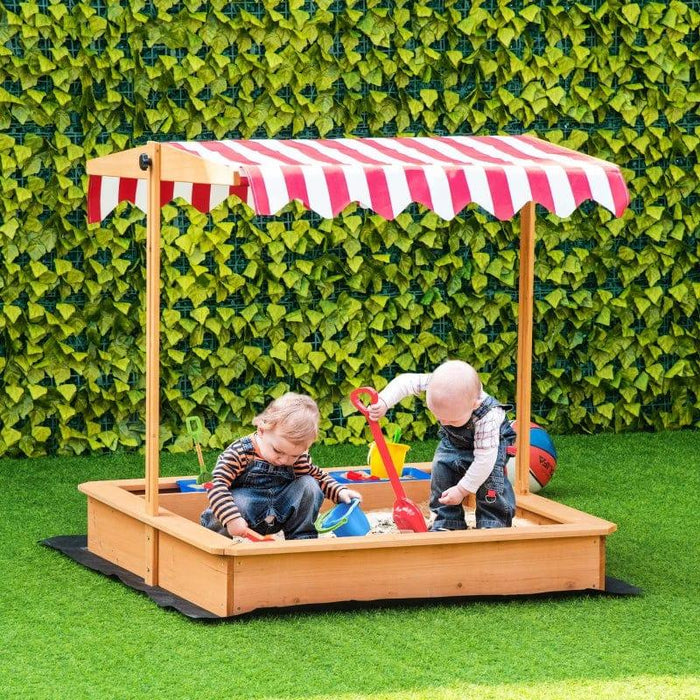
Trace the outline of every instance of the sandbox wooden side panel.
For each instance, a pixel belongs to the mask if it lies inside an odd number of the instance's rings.
[[[159,501],[162,506],[171,512],[180,516],[199,525],[201,513],[207,508],[208,503],[206,494],[201,492],[185,492],[181,493],[160,494]]]
[[[210,554],[176,538],[161,532],[159,546],[159,586],[211,612],[221,616],[229,616],[229,570],[233,560],[223,555]]]
[[[366,512],[376,509],[391,508],[395,500],[395,495],[389,482],[373,482],[365,483],[359,482],[344,485],[357,491],[363,495],[362,508]],[[407,497],[419,505],[423,504],[427,515],[427,502],[429,498],[429,480],[415,480],[413,481],[402,481],[402,485]],[[322,511],[335,505],[326,500]]]
[[[88,522],[88,547],[89,551],[145,579],[146,567],[146,524],[114,508],[89,497],[87,514]]]
[[[540,540],[533,539],[483,543],[467,543],[408,548],[399,546],[360,551],[354,550],[297,553],[292,556],[278,555],[252,557],[236,556],[231,574],[233,604],[230,614],[240,614],[260,608],[334,602],[339,601],[454,597],[476,595],[507,595],[601,588],[601,551],[604,546],[603,537],[591,536]]]

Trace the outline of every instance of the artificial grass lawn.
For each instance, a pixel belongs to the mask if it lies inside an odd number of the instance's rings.
[[[0,461],[3,502],[0,595],[0,698],[266,698],[403,699],[526,698],[699,698],[700,692],[697,495],[699,491],[700,431],[670,433],[556,437],[560,469],[543,495],[617,523],[619,530],[608,539],[608,574],[645,588],[644,596],[627,598],[597,597],[459,604],[432,603],[421,607],[371,609],[348,612],[270,614],[231,622],[197,623],[157,607],[151,600],[36,544],[45,537],[86,532],[85,499],[75,488],[82,481],[142,476],[143,457],[135,455]],[[367,449],[350,447],[315,448],[315,460],[324,467],[363,464]],[[163,475],[196,473],[195,455],[162,455]],[[411,461],[429,460],[435,443],[419,443],[408,453]]]

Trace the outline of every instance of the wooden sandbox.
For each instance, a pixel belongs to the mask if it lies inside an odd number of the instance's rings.
[[[199,515],[206,506],[206,495],[201,492],[179,493],[175,477],[159,479],[159,515],[149,516],[144,509],[145,479],[87,482],[78,487],[88,498],[88,548],[91,552],[183,598],[219,616],[240,615],[257,609],[346,601],[443,598],[476,595],[504,595],[605,588],[605,538],[616,529],[614,524],[533,494],[520,494],[517,498],[517,516],[521,526],[504,529],[432,533],[370,534],[364,537],[325,537],[317,540],[236,543],[199,525]],[[395,497],[388,481],[353,485],[363,495],[365,512],[391,508]],[[430,481],[404,481],[407,496],[421,505],[427,501]],[[149,549],[156,549],[155,570],[149,570]]]
[[[121,201],[129,200],[147,212],[146,253],[146,422],[144,479],[92,482],[79,486],[88,499],[88,551],[219,616],[239,615],[256,609],[347,601],[523,594],[605,588],[605,538],[616,529],[614,524],[529,493],[529,430],[517,431],[515,481],[518,528],[456,532],[388,534],[275,543],[234,542],[198,525],[206,500],[205,493],[179,493],[174,478],[160,478],[160,206],[176,196],[207,212],[231,194],[238,194],[258,215],[274,215],[293,199],[329,219],[353,202],[392,220],[411,202],[418,202],[448,221],[472,201],[502,221],[519,214],[520,230],[517,333],[516,414],[518,425],[530,425],[531,409],[536,204],[561,217],[569,216],[578,205],[590,198],[621,217],[630,199],[618,166],[527,135],[519,136],[317,140],[254,140],[148,144],[88,161],[88,220],[99,223]],[[395,497],[388,482],[354,484],[364,494],[364,512],[390,509]],[[404,482],[408,497],[424,505],[428,497],[428,481]]]

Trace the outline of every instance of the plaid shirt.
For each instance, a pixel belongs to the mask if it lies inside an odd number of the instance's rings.
[[[497,457],[500,438],[500,427],[505,417],[505,412],[501,407],[495,406],[479,419],[473,418],[474,432],[474,458],[465,475],[458,484],[468,492],[475,493],[493,471]],[[428,373],[405,373],[397,376],[379,393],[379,397],[384,401],[389,409],[408,396],[422,394],[427,388],[432,375]],[[479,399],[480,405],[489,396],[482,390]]]

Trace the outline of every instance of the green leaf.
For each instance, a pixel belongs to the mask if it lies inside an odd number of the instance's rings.
[[[554,308],[557,308],[561,302],[565,297],[564,292],[560,289],[556,289],[551,292],[545,296],[545,300]]]
[[[267,308],[267,312],[270,317],[275,324],[286,315],[286,311],[285,307],[280,305],[274,304],[270,304]]]
[[[29,385],[28,390],[33,400],[36,400],[40,398],[45,395],[48,391],[45,386],[37,385]]]
[[[269,355],[274,358],[283,361],[287,361],[288,352],[288,348],[287,344],[282,342],[278,342],[273,345],[270,350]]]
[[[612,419],[614,412],[614,404],[610,403],[605,403],[597,406],[597,411],[604,416],[610,420]]]
[[[317,351],[313,351],[308,354],[307,358],[311,363],[314,367],[317,370],[321,369],[328,360],[327,354]]]
[[[15,386],[6,386],[5,391],[10,398],[16,403],[18,403],[23,395],[24,391],[21,387]]]
[[[536,5],[526,5],[520,12],[520,16],[524,18],[529,22],[533,22],[539,17],[540,13],[540,8]]]
[[[1,435],[6,447],[10,447],[18,443],[22,436],[20,432],[12,428],[7,427],[2,429]]]
[[[248,361],[252,363],[262,355],[262,351],[260,348],[251,346],[244,346],[243,350],[243,354]]]
[[[254,261],[250,261],[246,267],[242,274],[248,278],[252,279],[256,276],[258,269],[258,264]]]
[[[420,94],[421,98],[426,106],[430,109],[434,103],[435,103],[439,96],[439,94],[436,90],[430,89],[421,89]]]
[[[31,431],[32,437],[38,442],[45,442],[50,438],[51,434],[51,430],[49,427],[41,426],[34,426]]]
[[[631,24],[636,25],[638,19],[640,15],[640,7],[635,3],[627,3],[622,5],[621,11],[624,16]]]

